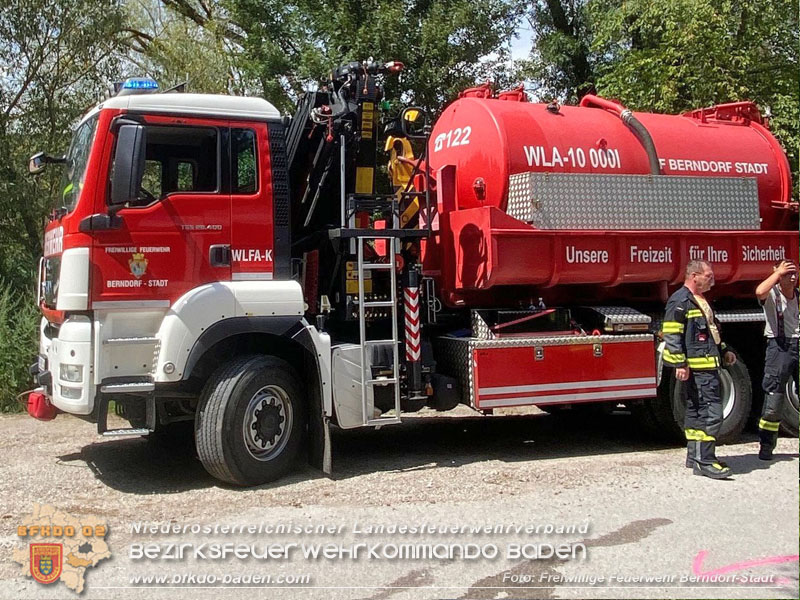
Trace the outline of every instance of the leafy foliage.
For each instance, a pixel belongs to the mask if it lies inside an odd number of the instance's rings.
[[[114,42],[121,23],[116,3],[106,0],[11,0],[0,7],[0,65],[4,65],[0,85],[0,240],[0,274],[13,289],[31,288],[37,256],[41,254],[42,218],[48,211],[54,186],[58,179],[57,169],[51,169],[47,176],[33,179],[27,174],[27,158],[38,150],[46,149],[55,154],[63,154],[68,146],[71,128],[82,113],[99,99],[120,61],[119,48]]]
[[[385,85],[388,99],[400,98],[430,109],[437,109],[463,89],[479,79],[502,79],[505,54],[501,48],[513,31],[517,13],[513,5],[502,0],[406,0],[401,2],[384,0],[352,0],[330,3],[302,0],[291,2],[272,0],[227,0],[226,6],[232,19],[243,32],[249,72],[259,81],[267,98],[286,110],[302,91],[330,69],[347,62],[372,57],[380,61],[399,60],[408,67],[401,77],[388,79]]]
[[[800,94],[798,90],[798,51],[797,4],[784,0],[762,0],[746,3],[699,0],[671,0],[655,3],[642,0],[587,5],[596,25],[593,48],[604,55],[604,62],[598,69],[597,91],[608,96],[623,98],[631,108],[675,112],[717,103],[748,99],[773,110],[772,128],[788,153],[794,176],[797,182],[798,118],[800,114]]]
[[[125,34],[124,43],[129,48],[125,76],[150,76],[157,80],[164,88],[186,82],[190,92],[244,95],[259,95],[258,83],[248,78],[242,73],[243,53],[240,43],[241,39],[227,20],[221,7],[213,2],[202,5],[207,8],[202,13],[193,11],[192,4],[157,0],[136,0],[126,5]]]
[[[569,103],[576,103],[582,95],[593,90],[595,76],[594,69],[599,58],[589,49],[593,38],[590,18],[591,14],[583,1],[537,0],[527,5],[526,16],[534,36],[534,44],[529,59],[521,62],[522,76],[535,84],[534,92],[542,99],[557,98]]]
[[[0,282],[0,345],[0,412],[19,410],[20,405],[16,400],[16,395],[32,386],[28,368],[35,360],[36,356],[38,325],[40,317],[33,298],[29,295],[13,291],[6,285]]]

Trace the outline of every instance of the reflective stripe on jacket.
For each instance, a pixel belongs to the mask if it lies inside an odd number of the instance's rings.
[[[716,345],[703,312],[697,304],[691,292],[686,286],[682,286],[668,299],[662,329],[665,346],[662,357],[665,365],[676,368],[688,367],[694,370],[705,370],[716,369],[721,366],[721,353],[725,348],[725,344]]]

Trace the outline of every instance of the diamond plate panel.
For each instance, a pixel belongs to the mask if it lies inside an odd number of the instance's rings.
[[[751,322],[764,322],[765,320],[764,314],[762,309],[745,309],[741,310],[722,311],[716,312],[716,316],[720,323]]]
[[[461,387],[461,401],[469,406],[474,406],[473,380],[472,355],[470,342],[472,338],[459,338],[444,336],[434,339],[434,346],[436,350],[437,370],[443,374],[458,379]]]
[[[490,328],[478,311],[472,309],[471,313],[472,335],[474,338],[485,339],[494,339],[495,337]]]
[[[570,229],[646,230],[652,229],[749,230],[760,229],[757,183],[755,178],[545,173],[521,173],[509,177],[508,214],[543,230]]]
[[[602,315],[606,324],[610,325],[619,324],[648,324],[652,321],[651,317],[632,308],[621,306],[590,306],[589,309]]]
[[[591,344],[608,344],[639,341],[654,340],[653,334],[631,334],[629,335],[598,335],[562,336],[515,338],[507,338],[491,340],[471,340],[472,348],[479,348],[541,346],[557,346]]]

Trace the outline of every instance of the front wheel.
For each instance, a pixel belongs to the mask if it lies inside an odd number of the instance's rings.
[[[207,382],[200,399],[195,426],[195,436],[198,455],[206,470],[217,479],[238,485],[257,485],[278,479],[290,469],[298,455],[306,425],[306,409],[299,380],[290,365],[278,358],[261,355],[240,357],[220,367]]]

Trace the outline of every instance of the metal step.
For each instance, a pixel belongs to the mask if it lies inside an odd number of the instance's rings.
[[[362,266],[364,270],[388,270],[393,269],[395,265],[392,263],[364,263]]]
[[[126,345],[149,344],[155,344],[160,340],[156,337],[121,337],[119,338],[110,338],[101,342],[105,345]]]
[[[101,393],[115,393],[119,394],[130,393],[144,393],[154,391],[156,385],[152,382],[132,382],[128,383],[122,383],[106,384],[101,386]]]
[[[365,308],[391,307],[395,306],[395,302],[390,300],[391,301],[368,301],[361,303],[361,306]]]
[[[130,435],[142,436],[143,435],[148,435],[152,432],[146,428],[123,428],[119,429],[115,429],[104,431],[101,435],[111,437],[116,437]]]
[[[401,418],[394,416],[388,417],[382,417],[370,419],[366,423],[367,426],[381,426],[385,425],[398,424],[402,423]]]
[[[397,383],[397,379],[393,378],[379,379],[370,379],[366,380],[365,385],[388,385]]]

